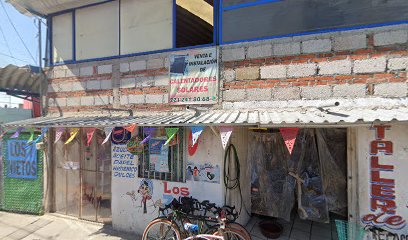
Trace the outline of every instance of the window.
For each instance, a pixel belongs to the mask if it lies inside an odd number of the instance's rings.
[[[73,34],[72,23],[72,13],[68,13],[52,17],[52,50],[53,62],[62,62],[66,61],[73,60],[73,39],[72,32]]]
[[[165,49],[171,49],[173,42],[173,31],[172,6],[173,0],[141,0],[137,1],[131,0],[122,0],[120,8],[121,13],[120,17],[121,47],[121,54],[127,54],[143,52]]]
[[[51,18],[52,36],[52,48],[50,52],[52,63],[71,62],[90,60],[99,60],[124,56],[149,53],[149,52],[175,50],[182,48],[211,44],[215,44],[215,26],[217,22],[215,16],[215,4],[213,0],[117,0],[104,2],[93,5],[72,9],[67,13],[57,13]]]
[[[107,3],[85,8],[82,8],[75,11],[75,17],[76,35],[75,33],[76,41],[76,60],[80,60],[113,56],[119,55],[119,32],[118,28],[119,24],[119,5],[118,1],[113,1]]]
[[[176,48],[208,44],[213,43],[214,25],[214,0],[176,0]]]
[[[166,147],[164,144],[167,139],[165,128],[161,127],[156,129],[151,138],[148,142],[144,144],[144,150],[141,159],[139,159],[139,178],[145,178],[163,180],[167,181],[184,182],[184,177],[183,144],[184,140],[183,136],[184,132],[181,127],[173,140]],[[142,139],[144,138],[143,129],[141,129],[139,137]]]

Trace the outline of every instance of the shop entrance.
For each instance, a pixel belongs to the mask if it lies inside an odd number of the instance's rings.
[[[67,130],[58,142],[54,144],[55,176],[55,209],[57,213],[68,215],[91,221],[107,223],[111,223],[111,154],[110,141],[102,145],[104,135],[102,131],[96,130],[89,146],[87,146],[87,138],[85,130],[79,130],[80,137],[76,137],[72,142],[65,144],[69,137],[69,133]]]
[[[256,217],[252,222],[262,219],[270,219],[280,221],[284,228],[283,235],[291,239],[296,239],[300,236],[304,239],[337,239],[335,219],[347,219],[348,206],[347,191],[347,128],[322,128],[320,129],[292,129],[292,135],[295,131],[296,141],[290,141],[291,137],[286,137],[282,130],[278,129],[259,130],[251,131],[249,135],[249,144],[248,159],[251,165],[251,192],[252,212]],[[249,230],[256,235],[261,233],[257,223]],[[291,143],[294,144],[291,152],[289,151]]]

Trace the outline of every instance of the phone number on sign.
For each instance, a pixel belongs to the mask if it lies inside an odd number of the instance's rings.
[[[174,102],[198,102],[215,101],[216,99],[216,97],[194,97],[190,98],[170,98],[170,102],[176,103]]]

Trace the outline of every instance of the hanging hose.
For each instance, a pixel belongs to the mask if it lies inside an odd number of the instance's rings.
[[[236,148],[233,144],[229,144],[226,150],[224,157],[224,184],[226,189],[224,202],[226,205],[227,199],[227,194],[229,190],[233,190],[238,189],[239,191],[240,198],[241,202],[240,205],[239,214],[241,214],[242,209],[243,205],[249,217],[251,215],[246,207],[244,202],[243,199],[240,181],[240,175],[241,171],[240,166],[239,159]],[[233,176],[230,168],[231,166],[234,162],[231,162],[231,151],[233,151],[233,156],[235,161],[236,172]]]

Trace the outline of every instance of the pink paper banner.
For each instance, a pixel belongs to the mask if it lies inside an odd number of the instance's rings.
[[[299,128],[280,128],[280,132],[287,148],[290,154],[292,153],[296,139]]]

